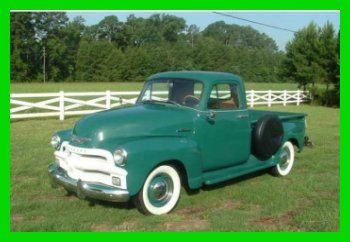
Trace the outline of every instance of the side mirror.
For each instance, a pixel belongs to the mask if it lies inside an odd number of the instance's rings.
[[[213,111],[209,111],[208,115],[207,116],[207,120],[210,122],[214,122],[215,121],[216,113]]]

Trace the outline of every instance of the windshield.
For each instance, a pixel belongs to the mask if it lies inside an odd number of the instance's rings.
[[[149,102],[160,103],[158,102],[168,103],[176,105],[180,105],[190,107],[197,107],[200,101],[203,89],[203,85],[200,81],[185,79],[158,79],[147,82],[138,100],[138,102],[144,103]]]

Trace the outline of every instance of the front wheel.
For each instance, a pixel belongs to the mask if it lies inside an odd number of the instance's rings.
[[[293,144],[289,141],[285,142],[281,149],[280,158],[280,160],[278,164],[271,169],[271,173],[276,176],[285,176],[289,174],[292,168],[294,161],[295,151],[294,153],[294,148]]]
[[[147,214],[159,215],[168,213],[174,208],[178,201],[180,196],[181,184],[180,177],[177,171],[173,166],[167,165],[163,165],[154,169],[148,176],[141,190],[136,196],[134,200],[136,206],[142,213]]]

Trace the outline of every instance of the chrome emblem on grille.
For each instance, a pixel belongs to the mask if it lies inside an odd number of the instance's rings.
[[[89,138],[81,137],[75,136],[77,135],[72,135],[71,140],[72,141],[79,143],[84,143],[90,141],[92,140]]]

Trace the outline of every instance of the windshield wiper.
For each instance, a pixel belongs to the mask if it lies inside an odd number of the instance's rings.
[[[167,103],[172,104],[177,106],[181,106],[181,105],[174,101],[170,100],[160,101],[161,100],[156,100],[150,99],[152,100],[144,100],[140,102],[145,103]]]
[[[180,104],[174,101],[170,100],[167,100],[164,102],[168,103],[173,104],[177,106],[182,106]]]

